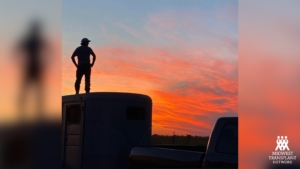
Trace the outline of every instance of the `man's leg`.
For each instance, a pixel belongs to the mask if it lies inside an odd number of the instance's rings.
[[[91,69],[90,65],[88,65],[85,70],[85,89],[86,93],[89,93],[90,91],[90,81],[91,73]]]
[[[81,67],[79,65],[77,68],[76,75],[75,88],[76,94],[79,94],[81,80],[84,73]]]

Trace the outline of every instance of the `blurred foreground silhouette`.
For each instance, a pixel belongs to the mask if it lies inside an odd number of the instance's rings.
[[[35,109],[38,119],[42,118],[44,102],[44,93],[43,76],[45,71],[45,67],[47,62],[43,62],[47,43],[45,39],[43,39],[42,31],[42,23],[37,20],[33,20],[31,24],[29,25],[29,29],[25,37],[21,40],[17,46],[17,50],[21,61],[20,71],[23,73],[20,85],[20,89],[18,101],[16,106],[20,109],[18,111],[20,114],[20,120],[24,119],[24,111],[26,107],[26,101],[30,93],[28,92],[33,89],[34,89],[35,98],[36,102],[34,104]]]
[[[29,0],[17,2],[7,1],[4,6],[7,10],[1,10],[1,15],[5,24],[1,24],[0,32],[2,39],[0,47],[0,101],[0,169],[57,169],[61,168],[61,27],[60,23],[61,17],[61,13],[52,11],[59,11],[61,2],[57,1],[42,2]],[[13,11],[10,7],[14,7]],[[14,8],[18,6],[17,10]]]

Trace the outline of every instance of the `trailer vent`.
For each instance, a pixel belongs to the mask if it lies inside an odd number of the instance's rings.
[[[142,107],[128,107],[126,111],[126,118],[130,120],[145,120],[145,109]]]
[[[68,106],[67,119],[69,124],[70,123],[80,123],[81,117],[81,106],[79,105],[70,105],[72,106]]]

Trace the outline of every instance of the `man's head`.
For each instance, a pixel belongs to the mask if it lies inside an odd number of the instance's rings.
[[[89,39],[85,38],[84,37],[81,41],[81,45],[84,46],[88,46],[88,45],[90,41]]]

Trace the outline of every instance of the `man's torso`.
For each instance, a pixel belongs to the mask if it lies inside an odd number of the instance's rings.
[[[92,51],[90,47],[86,46],[82,46],[78,47],[75,51],[75,53],[78,59],[78,64],[79,66],[84,65],[89,65],[90,63],[90,55]]]

